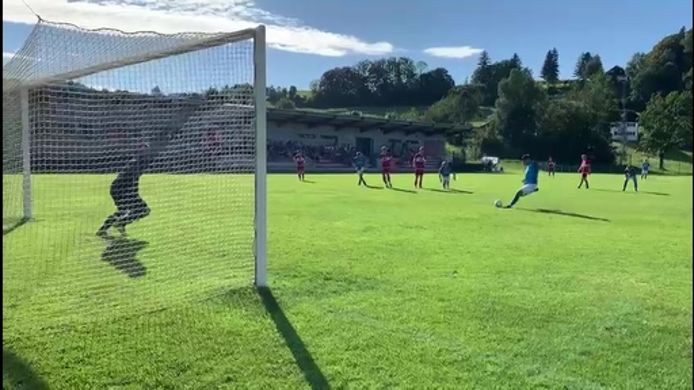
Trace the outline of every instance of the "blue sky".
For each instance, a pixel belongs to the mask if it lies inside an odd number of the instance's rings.
[[[268,84],[305,88],[329,68],[354,64],[363,59],[375,59],[386,56],[405,56],[426,62],[430,68],[442,66],[449,70],[457,82],[463,82],[474,70],[480,49],[487,50],[493,60],[508,58],[516,51],[537,77],[547,50],[555,47],[559,50],[561,77],[571,77],[577,57],[583,51],[600,54],[606,69],[615,65],[624,65],[636,51],[648,51],[664,35],[673,33],[683,26],[691,28],[692,3],[688,0],[592,0],[572,1],[528,0],[349,0],[49,0],[26,0],[33,9],[48,20],[65,21],[88,27],[116,27],[127,31],[147,29],[164,32],[237,30],[263,23],[268,26]],[[21,47],[35,20],[21,0],[4,0],[3,5],[3,58],[7,58]]]

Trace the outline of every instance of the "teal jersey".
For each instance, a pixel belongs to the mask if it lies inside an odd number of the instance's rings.
[[[538,176],[539,170],[536,162],[535,161],[531,161],[526,168],[524,174],[524,184],[538,184]]]
[[[453,172],[453,171],[450,164],[446,164],[445,166],[440,167],[439,172],[440,175],[445,177],[450,176]]]
[[[359,156],[355,156],[353,159],[353,162],[356,168],[363,168],[366,164],[367,160],[365,156],[363,155]]]

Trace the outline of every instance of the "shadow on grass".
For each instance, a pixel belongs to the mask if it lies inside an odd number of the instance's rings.
[[[581,214],[570,212],[565,212],[560,210],[542,209],[529,209],[517,208],[520,210],[547,214],[551,214],[571,217],[590,220],[596,221],[607,222],[611,221],[608,219]]]
[[[316,364],[313,358],[298,334],[282,310],[272,293],[271,289],[262,287],[257,289],[266,310],[270,315],[278,331],[282,336],[307,381],[310,385],[312,389],[329,389],[330,387],[326,378],[320,369]]]
[[[302,183],[314,184],[317,182],[310,180],[303,180]]]
[[[366,184],[365,187],[371,189],[379,190],[383,190],[385,188],[381,186],[374,186]]]
[[[12,389],[26,389],[39,390],[50,389],[47,384],[32,368],[29,363],[14,353],[3,348],[3,355],[2,359],[3,371],[3,389],[7,388]]]
[[[623,192],[648,194],[649,195],[666,196],[670,196],[670,194],[668,193],[659,192],[645,191],[637,191],[639,192],[617,190],[607,189],[594,189],[595,191],[608,192],[612,192],[621,193]]]
[[[3,235],[4,235],[8,234],[27,223],[30,220],[27,218],[13,218],[7,220],[7,227],[5,227],[6,223],[5,219],[3,219]]]
[[[148,245],[148,242],[126,238],[128,237],[103,237],[107,243],[107,247],[102,254],[101,258],[118,270],[124,273],[131,278],[136,278],[146,275],[146,268],[137,258],[137,253]]]
[[[425,188],[426,190],[436,192],[446,193],[469,194],[473,194],[473,192],[469,191],[453,189],[446,190],[442,189],[430,188]]]
[[[392,187],[390,189],[394,191],[402,192],[407,193],[416,194],[417,192],[418,191],[404,189],[400,188]]]

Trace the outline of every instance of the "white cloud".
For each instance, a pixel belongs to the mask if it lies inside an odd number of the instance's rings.
[[[14,53],[7,52],[3,52],[3,65],[9,61],[13,56],[14,58]]]
[[[424,53],[437,57],[462,59],[474,56],[480,54],[484,49],[469,47],[471,46],[460,46],[458,47],[434,47],[425,49]]]
[[[381,55],[392,53],[394,49],[393,45],[387,42],[366,42],[354,36],[329,32],[304,25],[299,20],[276,15],[256,7],[251,0],[32,0],[30,6],[44,19],[59,22],[68,22],[87,28],[111,27],[126,31],[146,30],[167,33],[190,31],[210,32],[231,31],[255,27],[259,24],[265,24],[267,28],[267,40],[268,46],[276,49],[293,52],[336,57],[352,54]],[[3,21],[32,24],[36,22],[36,18],[26,7],[21,0],[3,0]]]

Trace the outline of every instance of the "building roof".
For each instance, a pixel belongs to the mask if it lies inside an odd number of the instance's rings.
[[[307,125],[308,128],[324,125],[334,126],[336,130],[347,127],[359,128],[362,132],[371,129],[379,129],[385,134],[396,131],[404,132],[406,134],[410,134],[418,132],[428,135],[432,135],[436,134],[445,135],[451,132],[468,132],[472,131],[472,127],[468,125],[425,122],[404,121],[358,115],[340,114],[335,114],[289,109],[281,109],[267,107],[267,120],[277,123],[281,125],[287,123],[299,123]]]

